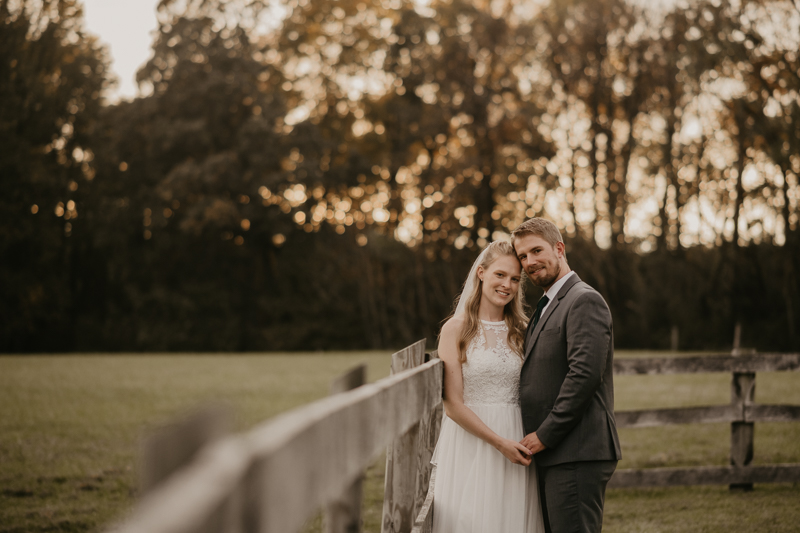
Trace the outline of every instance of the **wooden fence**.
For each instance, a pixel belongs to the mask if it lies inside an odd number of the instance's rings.
[[[392,356],[393,375],[378,382],[342,392],[275,417],[246,433],[221,437],[224,416],[219,409],[205,410],[160,430],[144,443],[143,488],[147,489],[128,518],[109,530],[118,533],[187,533],[191,532],[262,533],[296,533],[321,506],[327,509],[326,530],[331,533],[359,530],[358,504],[354,502],[364,470],[388,447],[388,453],[385,531],[410,531],[417,511],[424,503],[430,474],[429,461],[435,438],[430,427],[441,404],[443,366],[439,359],[425,362],[424,339]],[[363,368],[340,379],[333,389],[348,390],[363,381]],[[215,440],[199,446],[206,438]]]
[[[630,411],[618,411],[614,414],[619,428],[639,428],[680,424],[694,424],[730,422],[731,428],[730,466],[708,466],[688,468],[621,469],[616,471],[608,487],[628,487],[715,484],[729,484],[731,488],[751,489],[753,483],[786,482],[800,482],[800,464],[783,464],[751,466],[754,453],[753,440],[755,422],[783,422],[800,421],[800,405],[764,405],[755,403],[756,372],[799,370],[800,366],[800,354],[762,353],[749,352],[665,358],[615,359],[614,375],[672,374],[685,373],[732,373],[731,403],[727,405]]]
[[[203,411],[162,429],[146,441],[143,452],[142,498],[127,520],[111,529],[117,533],[291,533],[297,532],[319,507],[325,509],[327,533],[360,532],[361,479],[365,470],[383,450],[387,449],[382,533],[428,533],[431,527],[434,475],[429,462],[441,427],[443,364],[432,354],[425,354],[422,340],[392,355],[391,377],[364,386],[365,368],[357,368],[332,383],[332,396],[276,417],[241,435],[226,435],[227,412],[218,408]],[[732,400],[730,405],[616,412],[618,427],[638,428],[676,424],[731,422],[731,467],[660,468],[616,471],[609,487],[721,484],[747,488],[755,483],[800,481],[800,464],[749,466],[753,456],[753,424],[758,421],[800,421],[800,406],[755,404],[755,372],[800,370],[800,354],[720,354],[691,357],[615,360],[615,375],[732,372]]]

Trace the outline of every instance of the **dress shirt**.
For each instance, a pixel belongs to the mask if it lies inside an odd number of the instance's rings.
[[[575,272],[570,270],[569,272],[557,281],[546,291],[544,295],[548,297],[548,301],[546,305],[542,308],[542,316],[545,312],[550,303],[556,298],[556,296],[568,279]]]

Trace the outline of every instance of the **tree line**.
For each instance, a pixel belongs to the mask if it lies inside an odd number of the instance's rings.
[[[7,352],[161,350],[235,351],[394,348],[424,337],[433,341],[478,250],[532,215],[552,218],[564,232],[571,267],[605,296],[614,316],[616,345],[623,348],[667,348],[677,327],[680,349],[730,348],[736,323],[742,324],[743,346],[794,351],[800,346],[798,202],[800,198],[800,2],[687,0],[659,10],[620,0],[541,2],[355,0],[264,2],[211,0],[161,1],[151,57],[137,74],[141,95],[130,101],[106,101],[113,82],[106,49],[84,29],[78,0],[0,1],[0,216],[1,350]],[[536,302],[538,289],[527,286],[528,302]]]

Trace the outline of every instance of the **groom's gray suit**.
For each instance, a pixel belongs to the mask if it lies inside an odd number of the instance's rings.
[[[529,326],[520,381],[520,399],[525,435],[535,432],[546,448],[535,456],[547,531],[601,531],[605,487],[622,455],[614,417],[613,372],[613,332],[610,312],[602,296],[573,273],[549,303],[535,327]]]

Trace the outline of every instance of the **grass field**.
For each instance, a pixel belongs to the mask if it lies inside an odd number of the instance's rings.
[[[339,353],[240,355],[153,355],[0,357],[0,533],[99,531],[128,511],[136,497],[136,461],[139,438],[147,430],[206,401],[225,401],[237,413],[236,428],[241,431],[280,412],[328,395],[328,381],[361,361],[367,363],[370,382],[388,375],[389,352],[345,352]],[[726,486],[608,491],[605,532],[736,531],[800,531],[800,485],[759,485],[750,493],[729,493]],[[624,458],[619,468],[728,464],[729,425],[711,424],[621,431]],[[730,400],[730,375],[721,374],[671,376],[625,376],[616,378],[617,409],[626,409],[723,404]],[[800,462],[800,424],[764,424],[756,424],[755,463]],[[800,373],[758,373],[756,399],[761,403],[800,403]],[[367,473],[364,509],[365,532],[379,532],[384,468],[380,458]],[[319,531],[319,518],[311,518],[306,530]],[[651,354],[619,353],[619,357]]]

